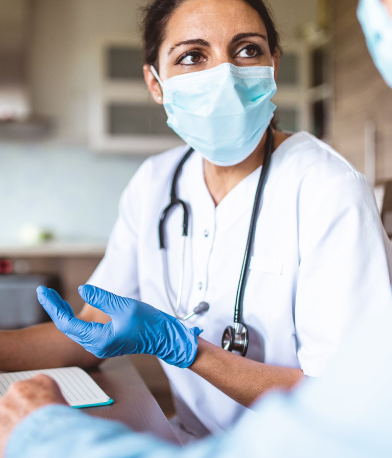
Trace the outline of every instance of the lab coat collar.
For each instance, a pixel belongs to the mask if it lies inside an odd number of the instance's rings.
[[[215,219],[219,230],[227,230],[241,218],[251,213],[254,202],[255,194],[261,171],[260,166],[240,182],[216,207],[205,182],[203,156],[196,150],[184,166],[186,194],[191,202],[192,211],[198,214],[202,214],[208,220]],[[282,143],[274,152],[272,156],[270,172],[265,188],[265,193],[269,186],[269,182],[275,177],[284,161],[286,151],[298,150],[306,139],[304,131],[294,134]]]

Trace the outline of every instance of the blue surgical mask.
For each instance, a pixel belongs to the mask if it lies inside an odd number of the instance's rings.
[[[368,48],[376,66],[389,86],[392,87],[392,19],[386,6],[381,0],[360,0],[357,13],[360,22],[367,41]]]
[[[152,66],[151,70],[161,85],[163,93],[163,103],[168,117],[167,124],[188,144],[203,155],[209,162],[221,166],[235,165],[242,162],[256,149],[267,129],[276,107],[271,100],[276,91],[276,86],[274,78],[274,71],[272,67],[237,67],[229,63],[225,63],[211,69],[175,76],[161,82],[157,73]]]

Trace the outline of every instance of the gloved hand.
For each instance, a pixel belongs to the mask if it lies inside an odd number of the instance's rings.
[[[79,286],[79,293],[84,301],[104,312],[113,320],[106,324],[87,322],[76,318],[69,304],[63,300],[57,292],[42,286],[37,289],[38,300],[50,316],[58,329],[74,341],[99,358],[119,356],[126,354],[138,354],[143,353],[155,355],[169,364],[182,368],[190,367],[196,356],[198,344],[197,337],[202,331],[197,327],[190,329],[185,326],[177,319],[147,304],[131,299],[118,296],[90,285]]]

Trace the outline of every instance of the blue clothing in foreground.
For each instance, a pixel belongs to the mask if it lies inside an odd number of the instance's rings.
[[[275,393],[264,398],[253,408],[259,415],[245,414],[231,432],[217,437],[211,437],[194,445],[182,448],[160,442],[148,435],[135,433],[120,424],[92,418],[82,413],[63,406],[48,406],[35,412],[24,420],[13,432],[6,448],[6,458],[63,458],[67,457],[112,458],[173,458],[178,457],[201,458],[219,458],[237,456],[277,458],[331,457],[338,458],[391,458],[392,451],[392,303],[391,308],[378,317],[364,317],[344,346],[341,353],[323,379],[306,380],[300,388],[290,395]]]
[[[389,13],[386,4],[381,0],[360,0],[358,6],[357,14],[363,30],[370,53],[376,66],[388,85],[392,88],[392,18]]]

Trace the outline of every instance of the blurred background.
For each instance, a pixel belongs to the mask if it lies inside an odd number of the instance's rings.
[[[139,24],[139,7],[146,3],[142,0],[0,0],[0,329],[26,326],[46,319],[34,296],[37,284],[55,286],[77,311],[83,306],[76,287],[88,279],[104,254],[105,246],[117,215],[118,201],[122,191],[144,159],[182,143],[166,126],[164,110],[152,102],[143,81]],[[392,134],[392,94],[373,65],[356,17],[357,0],[270,0],[282,40],[283,52],[278,83],[276,118],[281,129],[293,131],[306,130],[329,143],[341,153],[375,185],[378,203],[387,232],[392,235]],[[168,416],[172,410],[167,382],[155,360],[143,356],[134,360]]]

